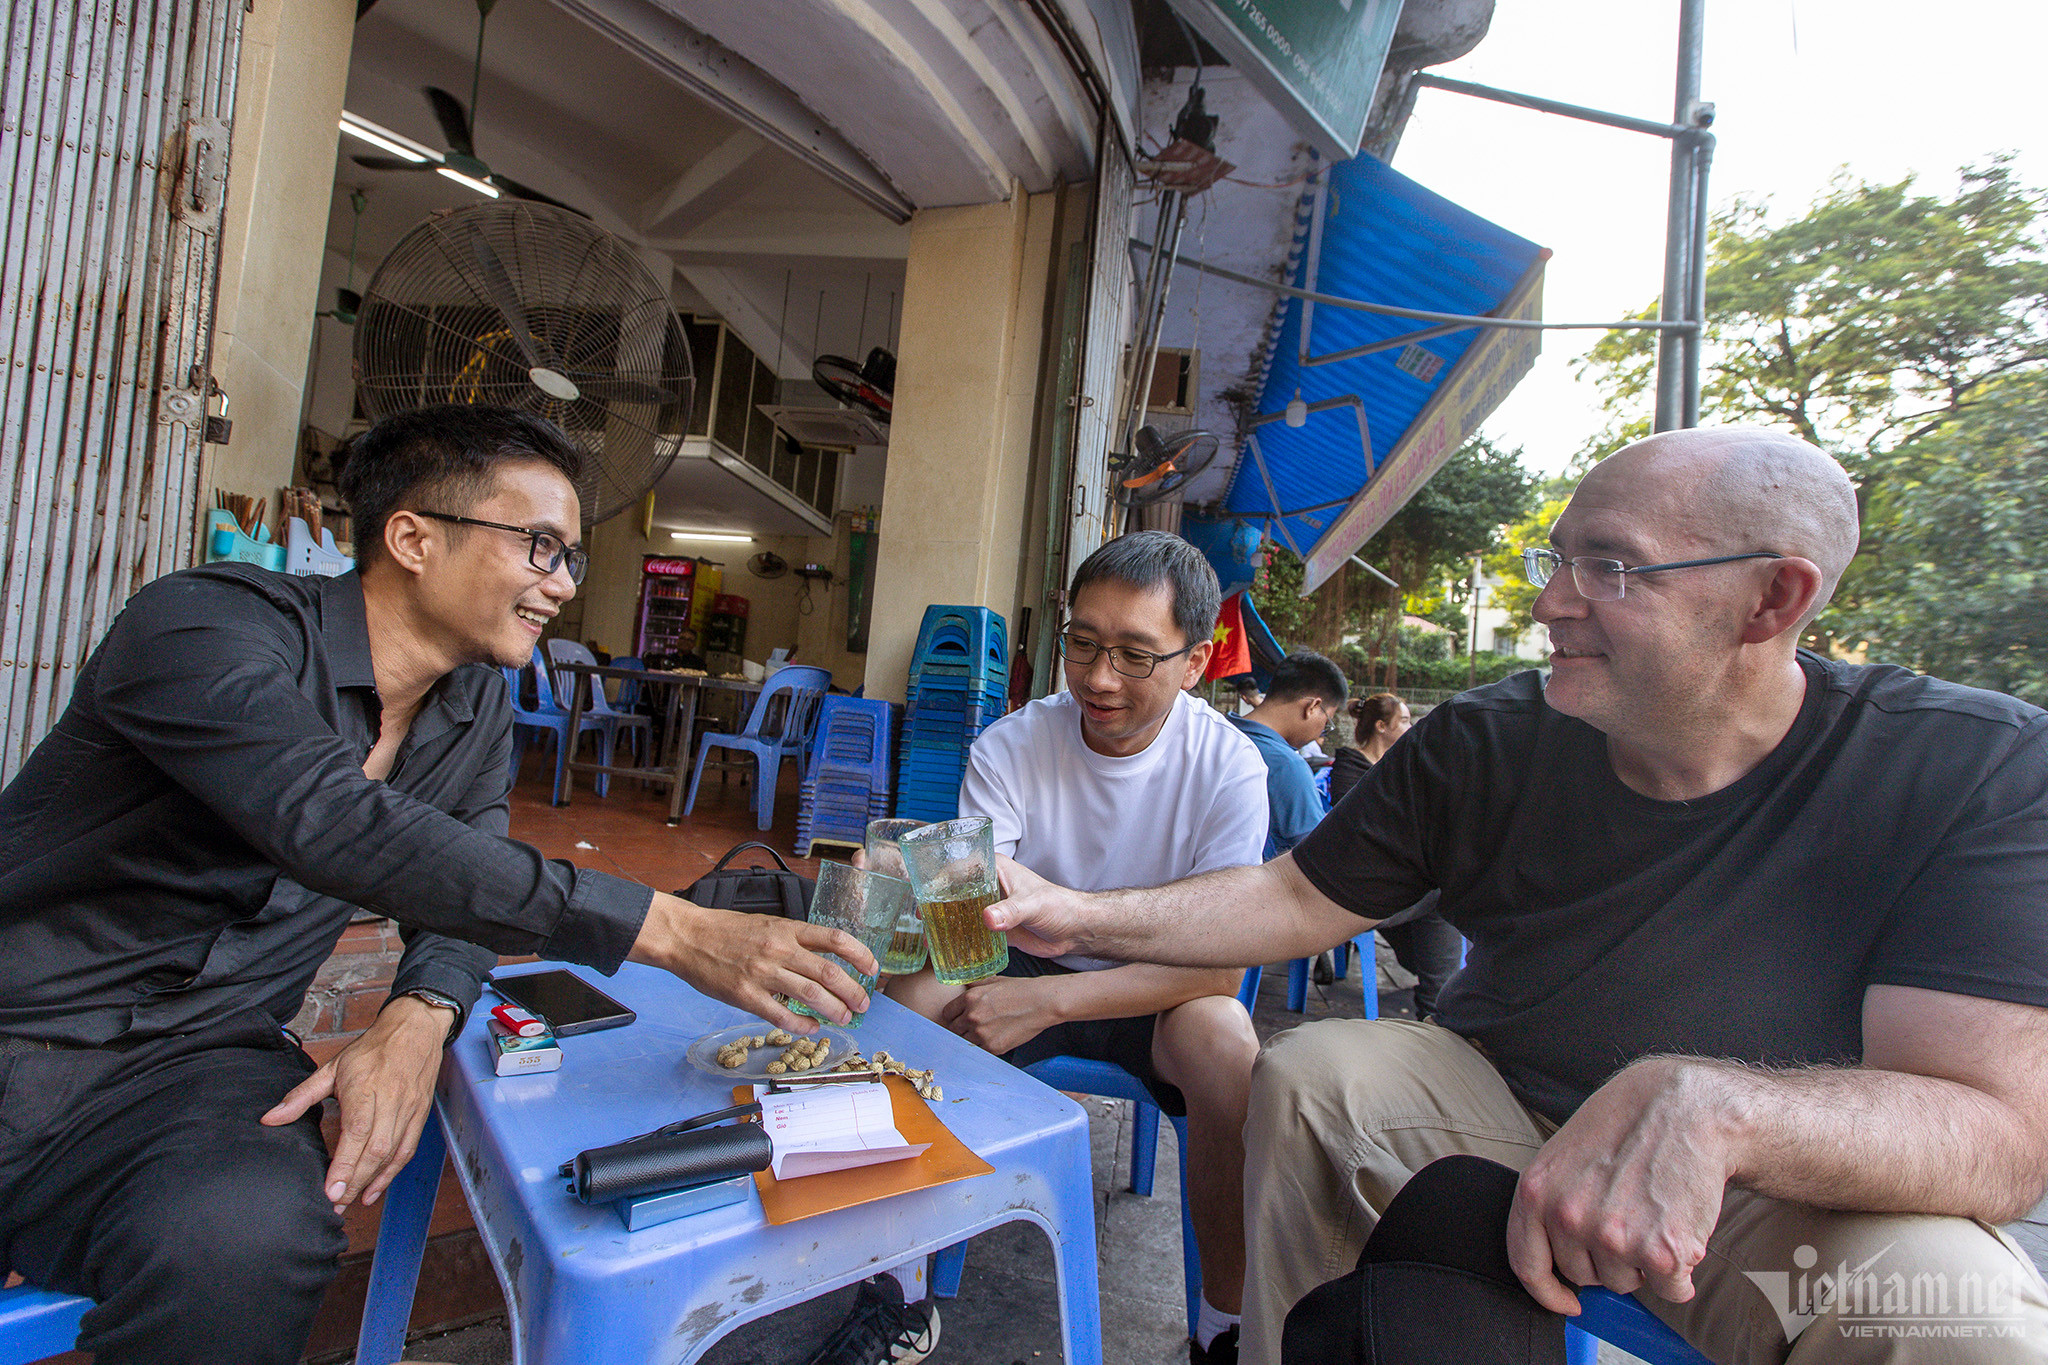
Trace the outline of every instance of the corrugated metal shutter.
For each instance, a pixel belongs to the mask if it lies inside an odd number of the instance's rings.
[[[4,74],[0,77],[0,446],[0,494],[7,498],[0,553],[0,782],[9,779],[67,702],[78,668],[128,596],[145,581],[192,562],[232,110],[244,0],[14,0],[9,10]]]
[[[1105,114],[1100,137],[1090,245],[1091,254],[1073,468],[1067,559],[1070,568],[1119,530],[1119,510],[1108,499],[1107,455],[1115,416],[1131,306],[1132,276],[1129,244],[1135,183],[1134,168],[1112,118]]]

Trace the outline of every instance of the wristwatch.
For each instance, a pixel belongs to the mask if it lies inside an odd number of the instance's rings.
[[[407,996],[416,998],[429,1005],[449,1009],[455,1016],[444,1042],[444,1046],[453,1042],[462,1029],[465,1019],[465,1011],[457,1001],[443,992],[429,987],[414,987],[396,994],[393,999]]]

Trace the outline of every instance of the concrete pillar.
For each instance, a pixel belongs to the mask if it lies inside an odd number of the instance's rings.
[[[1056,198],[1052,192],[1028,197],[1019,188],[1003,203],[919,211],[911,220],[892,427],[882,502],[876,587],[865,676],[866,696],[903,700],[915,635],[928,604],[982,605],[1013,618],[1023,585],[1037,392],[1049,291]]]
[[[583,585],[564,613],[578,615],[574,638],[580,641],[595,640],[599,647],[614,655],[629,654],[634,650],[644,554],[681,555],[698,552],[670,540],[662,531],[660,544],[642,534],[643,514],[636,506],[590,529],[585,540],[592,559]]]
[[[275,509],[278,488],[292,482],[312,332],[329,215],[338,131],[352,46],[356,0],[261,0],[246,15],[240,59],[213,362],[215,379],[230,398],[231,443],[210,447],[201,500],[210,506],[214,486],[270,498]]]

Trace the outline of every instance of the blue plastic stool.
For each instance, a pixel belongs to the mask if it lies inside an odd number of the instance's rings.
[[[1631,1296],[1596,1287],[1578,1289],[1582,1312],[1578,1318],[1567,1319],[1566,1365],[1597,1365],[1598,1341],[1607,1341],[1653,1365],[1715,1365],[1712,1361]]]
[[[446,1152],[445,1134],[437,1110],[430,1108],[413,1157],[387,1188],[355,1356],[356,1365],[391,1365],[402,1358],[419,1272]]]
[[[1057,1055],[1024,1068],[1041,1082],[1063,1091],[1132,1101],[1135,1105],[1130,1192],[1148,1198],[1153,1191],[1161,1112],[1141,1082],[1126,1070],[1111,1063]],[[1171,1118],[1180,1145],[1181,1223],[1186,1304],[1190,1337],[1194,1332],[1199,1314],[1202,1281],[1199,1254],[1188,1204],[1187,1129],[1184,1116]],[[1248,1012],[1254,1007],[1263,969],[1255,967],[1247,970],[1237,996]],[[952,1267],[952,1287],[957,1291],[958,1263]],[[965,1248],[949,1248],[946,1255]]]
[[[1367,980],[1367,988],[1364,992],[1364,1018],[1375,1020],[1378,1016],[1377,989],[1370,976],[1376,969],[1375,936],[1371,930],[1336,946],[1334,953],[1337,979],[1342,980],[1348,975],[1349,954],[1354,945],[1358,952],[1361,971]],[[1290,1012],[1305,1013],[1310,979],[1311,958],[1296,958],[1289,963],[1287,1007]]]
[[[45,1290],[26,1284],[10,1289],[0,1289],[0,1365],[22,1365],[74,1350],[81,1316],[94,1305],[91,1299]]]

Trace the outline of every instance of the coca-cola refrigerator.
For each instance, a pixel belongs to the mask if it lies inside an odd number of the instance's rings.
[[[697,563],[692,557],[643,556],[643,573],[634,650],[648,667],[672,666],[667,662],[682,651],[681,639],[689,624]]]

